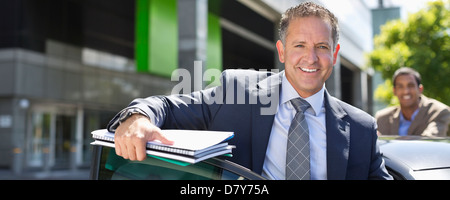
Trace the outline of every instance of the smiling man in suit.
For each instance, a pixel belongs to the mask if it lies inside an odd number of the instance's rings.
[[[117,154],[131,160],[145,160],[145,142],[156,139],[168,144],[172,143],[161,134],[160,129],[170,128],[185,129],[203,129],[235,132],[235,137],[229,142],[237,146],[230,160],[246,167],[270,179],[311,179],[315,180],[334,179],[392,179],[385,168],[383,160],[377,144],[377,129],[375,121],[370,115],[329,95],[324,84],[331,74],[340,48],[338,43],[339,33],[337,19],[329,10],[310,1],[291,8],[283,14],[280,25],[280,39],[276,44],[280,62],[285,63],[285,70],[279,73],[263,72],[248,70],[226,70],[222,73],[220,86],[183,95],[157,96],[134,100],[129,106],[118,113],[108,126],[109,130],[115,132]]]
[[[400,105],[388,107],[377,112],[375,117],[379,126],[378,133],[381,135],[396,135],[405,136],[409,135],[435,137],[433,136],[438,136],[443,137],[447,136],[450,132],[448,131],[450,122],[450,107],[434,99],[429,98],[422,94],[424,88],[421,82],[421,75],[415,70],[408,67],[402,67],[395,71],[392,80],[394,86],[393,91],[394,94],[398,99]]]

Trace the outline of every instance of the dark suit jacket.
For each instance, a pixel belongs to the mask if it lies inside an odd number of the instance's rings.
[[[237,146],[233,151],[233,156],[230,160],[261,174],[274,117],[278,104],[283,72],[277,74],[247,70],[227,70],[222,73],[221,81],[222,85],[217,87],[191,93],[187,95],[178,95],[151,97],[144,99],[135,99],[128,108],[139,107],[161,126],[161,128],[192,129],[202,129],[226,131],[234,131],[235,137],[229,142]],[[377,145],[376,123],[374,119],[366,113],[331,96],[325,91],[326,124],[327,136],[327,169],[328,179],[390,179],[391,177],[386,171],[382,157]],[[111,122],[108,128],[111,132],[115,130],[114,124],[120,113]],[[270,114],[263,115],[262,111]]]

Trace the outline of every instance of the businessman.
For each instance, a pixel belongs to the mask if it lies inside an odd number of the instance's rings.
[[[392,80],[394,86],[393,89],[393,93],[398,99],[400,105],[388,107],[377,112],[375,117],[379,126],[378,133],[384,135],[397,135],[404,136],[408,135],[427,136],[438,136],[445,137],[449,132],[448,130],[450,122],[450,107],[434,99],[429,98],[422,94],[424,88],[421,82],[421,75],[415,70],[408,67],[402,67],[395,71]]]
[[[279,73],[261,72],[246,70],[225,70],[222,74],[220,86],[184,95],[156,96],[134,100],[129,106],[118,113],[107,126],[109,130],[115,132],[117,154],[127,159],[136,160],[145,160],[145,141],[157,139],[166,144],[172,143],[161,134],[160,129],[172,128],[181,129],[202,129],[226,131],[234,131],[235,137],[229,142],[237,146],[230,160],[246,167],[270,179],[311,179],[315,180],[334,179],[391,179],[385,168],[383,160],[377,144],[377,132],[375,120],[368,114],[329,95],[324,84],[331,74],[340,48],[338,43],[339,31],[337,19],[328,9],[310,2],[290,8],[283,14],[280,24],[280,39],[276,44],[280,62],[285,63],[285,70]],[[236,103],[244,98],[245,102]]]

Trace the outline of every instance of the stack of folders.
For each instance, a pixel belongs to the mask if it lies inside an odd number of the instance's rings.
[[[148,141],[146,153],[153,156],[181,161],[189,163],[195,163],[214,157],[226,154],[231,154],[234,147],[226,142],[234,136],[233,132],[194,130],[162,130],[163,135],[170,140],[174,141],[174,145],[165,145],[158,141]],[[106,146],[114,148],[114,133],[109,132],[105,129],[92,131],[92,137],[96,140],[90,144]]]

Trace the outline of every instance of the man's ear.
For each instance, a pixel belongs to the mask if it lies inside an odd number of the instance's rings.
[[[333,55],[333,66],[336,64],[337,58],[338,53],[340,49],[340,44],[337,44],[335,51]]]
[[[419,88],[420,94],[422,94],[424,89],[423,85],[421,84],[420,83]]]
[[[279,58],[279,60],[282,64],[283,63],[285,62],[284,57],[284,46],[281,40],[278,40],[276,44],[277,49]]]

